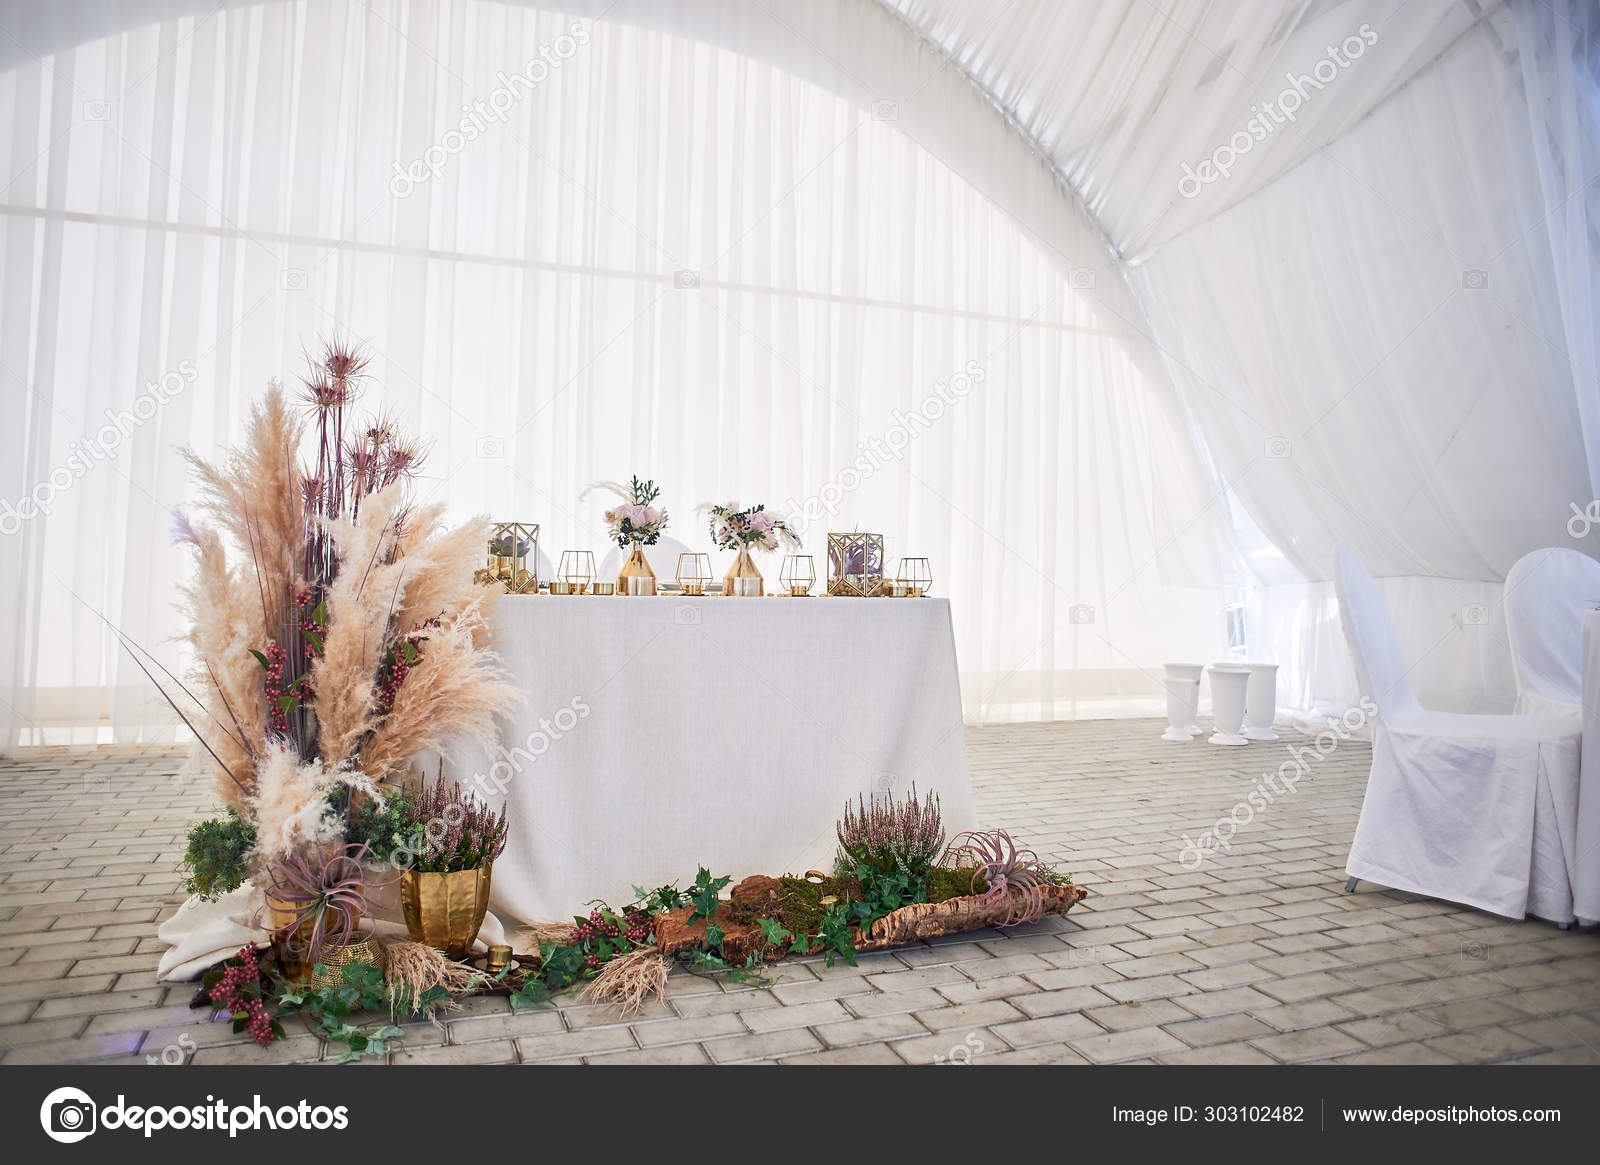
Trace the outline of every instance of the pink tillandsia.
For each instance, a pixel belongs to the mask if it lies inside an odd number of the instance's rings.
[[[979,900],[986,906],[1009,902],[1006,920],[996,925],[1009,926],[1040,920],[1044,910],[1044,887],[1062,883],[1062,878],[1040,860],[1033,850],[1018,847],[1006,830],[984,832],[966,832],[952,840],[948,856],[952,865],[962,869],[961,858],[968,857],[976,861],[971,885],[976,894],[980,877],[986,887]]]
[[[329,941],[347,944],[353,939],[362,921],[373,913],[372,893],[380,887],[376,878],[363,864],[368,854],[369,844],[339,846],[327,857],[313,849],[296,849],[268,863],[271,896],[292,910],[293,921],[285,930],[290,948],[301,954],[299,932],[305,923],[313,924],[302,944],[305,960],[315,965]]]
[[[945,837],[938,796],[932,793],[919,802],[914,784],[907,800],[898,804],[892,795],[873,797],[870,804],[860,797],[855,807],[846,801],[844,814],[836,828],[842,866],[866,865],[885,873],[896,871],[917,877],[925,876],[943,845]]]

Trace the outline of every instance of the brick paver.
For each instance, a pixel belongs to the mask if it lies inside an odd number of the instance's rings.
[[[1471,1062],[1600,1063],[1600,933],[1499,919],[1473,910],[1367,885],[1345,895],[1343,868],[1371,757],[1366,745],[1349,741],[1200,860],[1190,844],[1245,801],[1260,774],[1276,771],[1303,737],[1241,749],[1167,745],[1152,721],[1095,721],[968,729],[968,744],[982,823],[1007,829],[1092,891],[1069,916],[1005,932],[985,931],[863,957],[858,968],[809,958],[781,964],[776,988],[755,991],[674,971],[665,1000],[632,1017],[563,998],[557,1006],[513,1016],[504,1000],[472,999],[439,1028],[411,1025],[409,1052],[390,1057],[396,1063],[1016,1063],[1446,1063]],[[179,782],[180,753],[165,748],[28,749],[0,762],[0,1052],[4,1063],[141,1062],[186,1056],[196,1063],[313,1061],[327,1054],[316,1038],[299,1032],[266,1053],[186,1007],[194,985],[155,983],[156,925],[181,903],[177,866],[184,832],[211,804],[207,787]]]

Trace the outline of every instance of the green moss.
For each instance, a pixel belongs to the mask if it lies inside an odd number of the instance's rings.
[[[984,878],[971,867],[956,868],[936,867],[930,871],[927,881],[927,901],[937,903],[953,898],[983,893],[986,888]]]

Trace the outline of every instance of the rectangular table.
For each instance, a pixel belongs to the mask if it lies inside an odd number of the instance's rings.
[[[634,898],[632,887],[691,881],[702,864],[715,875],[781,874],[830,867],[836,846],[834,825],[847,800],[882,792],[939,794],[948,835],[976,827],[948,600],[904,599],[540,596],[505,596],[492,617],[494,644],[527,700],[503,727],[496,754],[465,743],[446,755],[445,774],[480,790],[491,804],[509,806],[511,840],[493,872],[494,909],[524,921],[567,919],[595,898],[619,905]]]

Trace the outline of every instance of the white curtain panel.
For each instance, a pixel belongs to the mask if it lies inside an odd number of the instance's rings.
[[[423,489],[456,512],[541,522],[543,550],[604,549],[600,497],[577,501],[588,482],[636,473],[657,479],[682,541],[709,550],[693,504],[735,498],[798,514],[821,571],[824,532],[860,528],[888,534],[888,559],[925,554],[953,607],[967,718],[993,720],[1086,714],[1159,692],[1162,661],[1215,659],[1225,648],[1224,599],[1247,580],[1234,555],[1228,501],[1202,456],[1131,291],[1094,220],[967,77],[887,9],[865,0],[805,4],[574,4],[563,10],[487,2],[17,4],[2,9],[0,358],[10,421],[0,432],[0,501],[14,508],[0,535],[0,693],[11,743],[155,738],[172,731],[158,699],[101,624],[102,614],[176,668],[174,590],[186,567],[166,533],[187,492],[177,447],[213,453],[239,435],[243,410],[273,375],[293,379],[300,349],[334,333],[370,343],[380,403],[435,443]]]
[[[1498,581],[1527,550],[1556,544],[1600,552],[1600,524],[1582,517],[1595,495],[1593,326],[1596,95],[1591,5],[1528,5],[1494,11],[1454,43],[1431,67],[1276,182],[1160,248],[1136,272],[1175,377],[1184,386],[1220,475],[1258,525],[1266,547],[1250,559],[1263,586],[1251,596],[1254,638],[1284,663],[1279,686],[1290,706],[1344,705],[1353,694],[1326,583],[1338,542],[1354,544],[1379,575],[1424,704],[1454,710],[1510,710],[1514,697]]]

